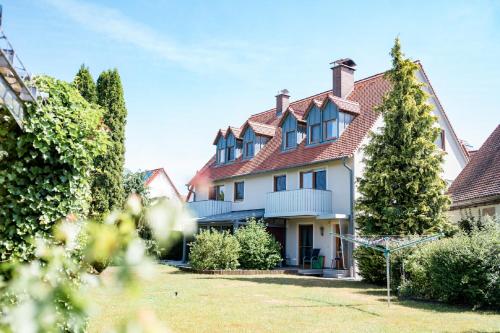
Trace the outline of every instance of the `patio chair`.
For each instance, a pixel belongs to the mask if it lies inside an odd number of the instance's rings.
[[[312,268],[314,262],[318,261],[319,259],[320,248],[316,248],[312,250],[311,256],[304,256],[303,259],[302,266],[303,270],[305,267],[305,263],[309,263],[311,268]]]

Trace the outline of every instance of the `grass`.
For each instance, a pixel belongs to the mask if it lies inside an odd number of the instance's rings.
[[[500,332],[500,313],[474,311],[440,304],[410,301],[395,301],[388,309],[385,299],[385,290],[362,282],[332,280],[319,278],[287,275],[227,276],[213,276],[184,273],[174,268],[158,265],[158,277],[142,286],[141,296],[137,299],[131,299],[114,286],[92,290],[92,295],[98,306],[90,321],[90,332],[104,332],[132,314],[135,310],[147,307],[152,309],[163,322],[174,332],[224,332],[233,331],[256,332],[460,332]],[[111,274],[107,270],[102,274]]]

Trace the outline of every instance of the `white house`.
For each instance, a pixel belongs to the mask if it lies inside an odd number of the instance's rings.
[[[165,198],[178,201],[182,201],[182,198],[177,189],[166,172],[164,168],[157,168],[159,169],[147,170],[144,173],[144,181],[149,190],[149,195],[151,199]]]
[[[276,96],[276,107],[249,117],[243,125],[219,130],[215,138],[216,153],[189,183],[191,191],[188,198],[190,208],[197,214],[200,227],[213,226],[232,229],[243,223],[248,216],[263,217],[268,224],[269,230],[283,244],[287,265],[300,265],[304,256],[310,255],[313,248],[320,248],[320,254],[326,257],[325,266],[346,269],[350,275],[354,275],[351,245],[345,244],[332,236],[332,232],[353,234],[355,230],[353,204],[358,196],[355,179],[363,175],[363,152],[360,148],[368,141],[367,134],[383,125],[382,117],[374,110],[391,86],[382,73],[354,81],[355,63],[350,59],[339,59],[332,68],[333,87],[323,92],[291,102],[288,91],[284,90]],[[446,152],[443,178],[451,183],[467,163],[468,155],[455,133],[420,63],[417,78],[424,83],[442,131],[437,144]]]
[[[463,218],[472,216],[476,218],[482,218],[488,216],[493,217],[500,217],[500,125],[498,125],[479,150],[472,155],[471,160],[455,180],[449,189],[449,193],[452,199],[452,204],[449,214],[452,221],[456,222]]]

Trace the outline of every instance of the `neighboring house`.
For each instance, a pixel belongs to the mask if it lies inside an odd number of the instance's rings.
[[[471,216],[477,217],[494,216],[500,216],[500,125],[498,125],[491,135],[487,139],[480,149],[474,152],[470,161],[458,176],[450,187],[448,191],[452,199],[452,203],[450,211],[450,218],[454,223],[463,218]]]
[[[157,168],[159,169],[148,170],[144,171],[144,178],[145,184],[149,190],[149,195],[151,199],[165,198],[178,201],[182,201],[182,198],[175,186],[166,172],[164,168]]]
[[[353,206],[358,194],[355,187],[355,179],[363,175],[363,152],[360,148],[367,143],[369,132],[383,126],[382,117],[374,110],[391,87],[382,73],[354,81],[355,62],[350,59],[342,59],[335,62],[333,68],[333,87],[321,93],[291,102],[288,91],[284,90],[276,96],[276,107],[272,109],[250,116],[242,126],[218,130],[214,142],[216,153],[190,182],[189,207],[197,214],[199,227],[215,226],[233,229],[244,223],[247,217],[264,218],[272,232],[284,246],[286,259],[289,265],[300,265],[304,256],[308,255],[313,248],[320,248],[328,268],[333,261],[338,268],[349,269],[348,274],[353,274],[352,248],[332,236],[332,232],[350,234],[355,232]],[[468,155],[455,133],[419,62],[419,69],[416,74],[419,80],[425,83],[429,99],[442,131],[437,143],[446,153],[443,176],[450,184],[468,162]]]

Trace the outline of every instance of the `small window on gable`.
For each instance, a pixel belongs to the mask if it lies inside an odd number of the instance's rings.
[[[437,138],[435,142],[436,146],[444,151],[445,151],[446,146],[445,139],[445,133],[444,129],[441,129],[441,132],[439,133]]]

